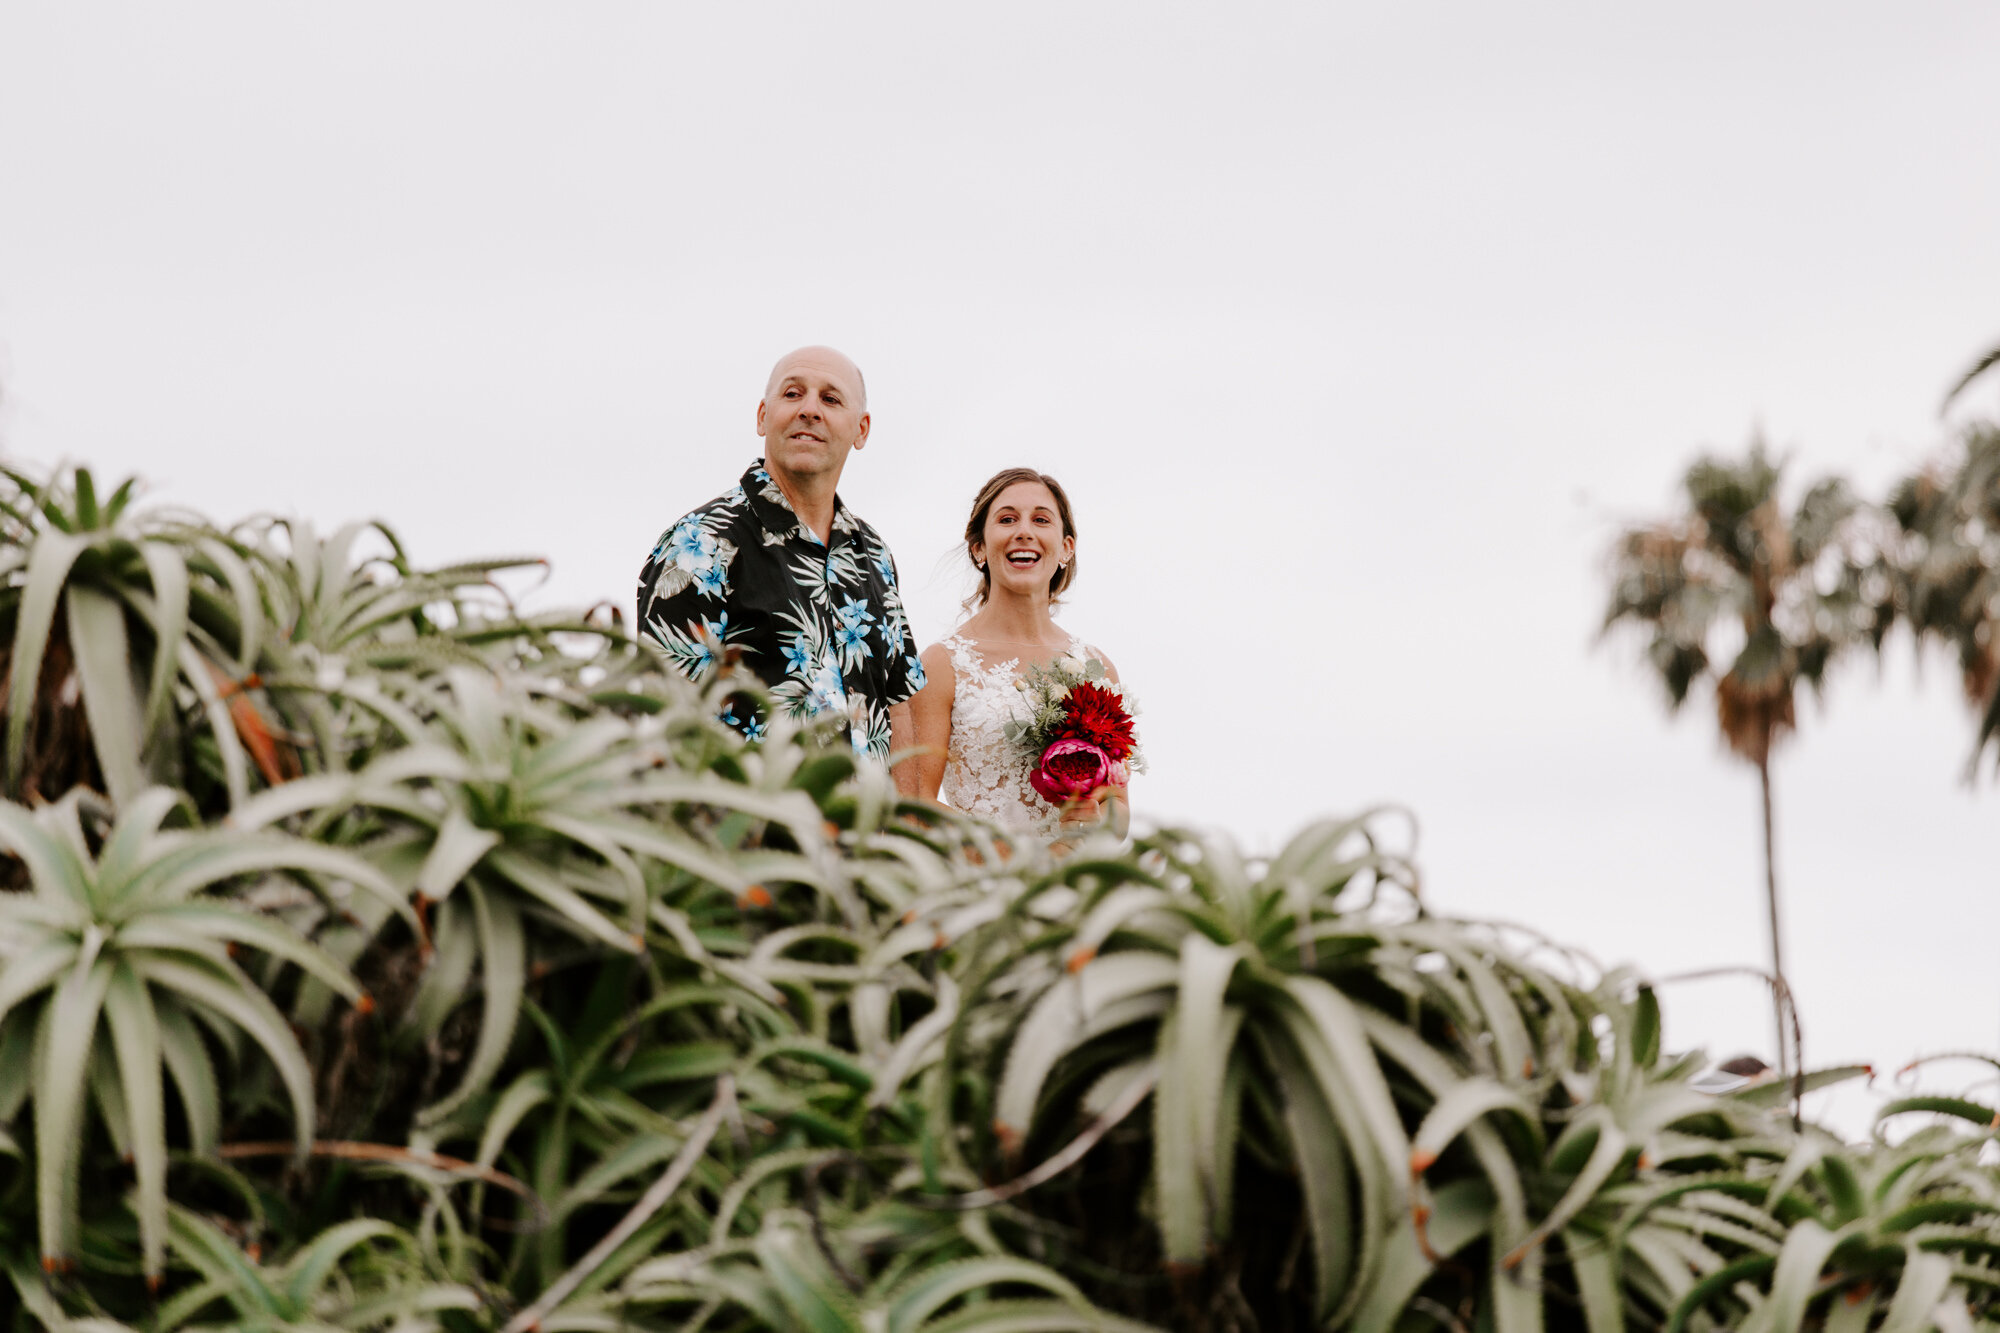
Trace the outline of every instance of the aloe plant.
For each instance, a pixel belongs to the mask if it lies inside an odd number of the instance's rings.
[[[717,1312],[708,1316],[721,1327],[749,1327],[795,1333],[1153,1333],[1154,1327],[1095,1307],[1072,1282],[1047,1266],[1008,1256],[976,1256],[948,1259],[855,1289],[853,1272],[836,1251],[853,1248],[848,1238],[826,1239],[826,1227],[802,1212],[774,1213],[754,1238],[736,1252],[692,1265],[679,1258],[656,1260],[635,1269],[616,1298],[621,1306],[673,1305]],[[545,1329],[589,1327],[558,1318],[542,1323]]]
[[[243,551],[225,534],[194,519],[135,509],[136,481],[129,478],[100,502],[90,470],[78,468],[63,485],[8,473],[20,490],[22,526],[0,560],[0,620],[8,631],[5,767],[7,791],[17,796],[68,769],[59,747],[64,737],[47,736],[31,762],[29,743],[35,726],[55,729],[66,698],[79,700],[101,779],[114,801],[128,800],[154,780],[185,781],[173,738],[180,729],[181,691],[215,740],[231,800],[240,800],[249,790],[248,763],[227,701],[253,671],[267,630],[256,579]]]
[[[1433,916],[1391,814],[1316,823],[1268,858],[1196,829],[1082,838],[1061,854],[975,820],[899,800],[890,779],[820,733],[779,722],[755,745],[717,719],[742,677],[689,684],[600,615],[523,616],[489,581],[521,560],[414,569],[388,529],[261,522],[230,529],[131,509],[129,486],[101,505],[82,471],[60,486],[0,485],[0,634],[12,647],[9,728],[21,730],[19,778],[39,809],[0,803],[0,1072],[0,1174],[0,1262],[32,1321],[75,1328],[822,1329],[899,1333],[1307,1327],[1375,1333],[1974,1327],[1994,1322],[2000,1176],[1985,1158],[1994,1111],[1975,1099],[1903,1099],[1874,1144],[1846,1145],[1796,1119],[1795,1080],[1704,1093],[1699,1053],[1667,1051],[1654,987],[1513,928]],[[1848,511],[1829,497],[1791,525],[1792,556],[1831,552]],[[1690,576],[1632,614],[1669,620],[1735,588]],[[1875,603],[1842,569],[1831,610],[1853,618]],[[1694,622],[1663,628],[1679,670]],[[1769,516],[1753,505],[1748,538],[1769,543]],[[138,673],[115,659],[114,609]]]
[[[1391,857],[1349,849],[1340,835],[1316,828],[1297,843],[1272,872],[1256,877],[1227,844],[1177,831],[1163,834],[1147,848],[1159,869],[1116,884],[1106,875],[1087,904],[1062,922],[1068,939],[1010,969],[1010,1004],[1039,976],[1041,997],[1023,1012],[993,1099],[993,1122],[1003,1156],[1014,1156],[1031,1133],[1059,1063],[1083,1061],[1069,1081],[1091,1084],[1084,1105],[1099,1105],[1121,1082],[1153,1080],[1153,1191],[1166,1261],[1189,1268],[1230,1237],[1238,1136],[1287,1145],[1305,1193],[1320,1318],[1337,1321],[1379,1266],[1382,1240],[1407,1208],[1408,1135],[1355,1003],[1313,965],[1338,956],[1323,943],[1337,894],[1354,876],[1401,870]],[[969,1005],[960,1024],[975,1023],[981,1006]],[[1134,1047],[1133,1025],[1150,1033]]]
[[[308,745],[300,747],[304,768],[344,772],[382,746],[407,738],[410,721],[384,689],[383,670],[492,666],[483,650],[486,604],[493,602],[504,623],[513,624],[493,577],[542,563],[520,557],[483,560],[437,569],[414,568],[394,530],[379,522],[349,524],[324,537],[308,522],[270,519],[238,526],[235,536],[252,552],[272,630],[259,664],[258,687]]]
[[[286,647],[306,654],[312,665],[352,662],[359,666],[406,665],[417,659],[443,666],[458,663],[482,664],[476,654],[450,651],[472,603],[497,594],[492,576],[544,564],[533,557],[502,557],[425,570],[412,565],[396,533],[383,522],[350,523],[322,538],[310,522],[274,519],[243,525],[236,532],[258,555],[277,640]],[[363,553],[377,544],[381,549],[373,555]]]
[[[302,1151],[313,1135],[312,1072],[278,1009],[230,954],[240,946],[298,966],[359,1004],[366,1000],[350,976],[285,924],[213,889],[249,876],[289,871],[318,873],[395,900],[394,890],[371,867],[338,850],[289,837],[224,830],[179,831],[161,827],[183,805],[180,796],[157,787],[137,795],[93,852],[76,795],[34,812],[0,801],[0,842],[29,876],[28,891],[0,894],[0,1066],[34,1071],[0,1090],[0,1119],[10,1118],[24,1097],[34,1101],[38,1215],[44,1268],[60,1272],[73,1264],[79,1162],[86,1143],[85,1103],[93,1100],[109,1132],[135,1163],[144,1269],[151,1278],[161,1272],[166,1214],[165,1076],[172,1075],[193,1150],[212,1152],[222,1117],[222,1096],[202,1029],[248,1036],[271,1060],[293,1108],[294,1131]]]
[[[645,727],[610,714],[578,718],[564,704],[539,696],[529,681],[456,666],[405,691],[400,702],[419,728],[418,743],[388,752],[358,773],[317,775],[262,793],[234,813],[237,827],[256,828],[309,814],[308,832],[323,833],[336,818],[361,808],[385,820],[385,830],[368,852],[397,875],[431,913],[437,956],[412,1011],[420,1032],[434,1033],[457,1004],[474,964],[479,968],[484,1008],[479,1040],[458,1088],[423,1111],[425,1121],[439,1121],[491,1081],[511,1042],[528,969],[528,912],[539,913],[562,929],[613,950],[636,954],[654,920],[644,863],[662,863],[736,893],[747,887],[751,870],[670,824],[645,819],[648,809],[700,801],[782,824],[807,847],[822,841],[817,810],[801,795],[697,785],[660,770]],[[807,857],[766,852],[754,858],[755,873],[814,878]]]
[[[393,1328],[418,1333],[447,1328],[446,1312],[481,1312],[487,1304],[475,1290],[425,1272],[417,1244],[392,1223],[362,1218],[339,1224],[311,1238],[282,1260],[267,1265],[249,1254],[212,1222],[187,1209],[175,1207],[170,1218],[173,1251],[196,1274],[197,1282],[161,1305],[150,1326],[160,1330],[221,1326],[258,1333],[319,1333],[327,1329]],[[225,1325],[208,1322],[218,1315],[226,1315]]]
[[[1896,1142],[1856,1149],[1820,1134],[1805,1135],[1785,1155],[1736,1181],[1728,1194],[1709,1193],[1705,1207],[1729,1200],[1749,1201],[1762,1228],[1710,1224],[1714,1261],[1670,1309],[1666,1327],[1753,1327],[1784,1333],[1819,1327],[1831,1330],[1971,1328],[2000,1314],[2000,1196],[1991,1166],[1980,1161],[1996,1118],[1995,1108],[1960,1098],[1919,1097],[1892,1101],[1881,1110],[1879,1123],[1918,1114],[1977,1127],[1972,1135],[1935,1122]],[[1740,1202],[1727,1213],[1735,1218],[1745,1212]]]

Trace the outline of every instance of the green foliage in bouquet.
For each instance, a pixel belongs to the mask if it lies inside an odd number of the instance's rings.
[[[1052,743],[1065,739],[1086,741],[1109,762],[1119,765],[1117,781],[1146,770],[1146,759],[1134,733],[1135,705],[1120,683],[1111,679],[1105,662],[1099,658],[1065,654],[1045,664],[1030,664],[1016,684],[1028,703],[1028,720],[1010,720],[1003,726],[1003,737],[1016,747],[1023,763],[1033,769]]]
[[[1063,698],[1076,683],[1105,683],[1106,671],[1104,663],[1096,658],[1086,658],[1077,667],[1067,667],[1059,660],[1049,664],[1031,664],[1022,675],[1017,687],[1028,697],[1031,718],[1026,721],[1008,720],[1003,730],[1006,739],[1026,749],[1037,749],[1036,740],[1045,741],[1063,717]]]
[[[10,795],[0,821],[0,1329],[817,1330],[888,1333],[1175,1329],[1537,1330],[1973,1328],[2000,1320],[2000,1182],[1987,1158],[1995,1110],[1968,1100],[1904,1100],[1884,1113],[1897,1136],[1856,1147],[1794,1121],[1788,1084],[1699,1091],[1700,1057],[1665,1053],[1653,988],[1514,930],[1428,913],[1396,815],[1318,822],[1268,858],[1198,830],[1083,834],[1065,852],[905,800],[839,738],[777,720],[757,745],[717,719],[740,677],[689,684],[601,616],[523,617],[488,580],[528,561],[412,569],[387,530],[257,522],[228,530],[137,510],[129,483],[103,506],[80,471],[1,495],[0,638],[10,668]]]

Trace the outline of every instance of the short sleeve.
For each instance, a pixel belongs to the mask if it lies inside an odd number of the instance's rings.
[[[882,703],[894,704],[906,701],[922,690],[926,682],[926,674],[918,654],[914,636],[910,634],[902,601],[893,557],[879,536],[872,536],[878,555],[876,563],[883,582],[881,595],[883,632],[888,652],[884,653]]]
[[[684,675],[697,679],[716,663],[727,620],[717,623],[718,603],[712,592],[716,551],[712,538],[704,548],[699,539],[702,528],[699,514],[691,514],[667,529],[641,568],[637,591],[637,635],[662,650],[671,664]]]

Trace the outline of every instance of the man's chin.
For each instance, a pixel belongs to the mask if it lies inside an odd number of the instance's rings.
[[[817,476],[829,473],[838,473],[844,461],[844,451],[837,452],[831,445],[813,441],[797,442],[786,440],[767,453],[767,461],[791,475],[802,477]]]

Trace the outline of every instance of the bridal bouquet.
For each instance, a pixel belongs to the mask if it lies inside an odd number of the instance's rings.
[[[1029,780],[1035,791],[1054,804],[1086,797],[1102,787],[1125,785],[1131,773],[1146,767],[1134,734],[1133,708],[1119,684],[1105,679],[1105,665],[1098,659],[1065,654],[1046,665],[1031,666],[1017,685],[1030,700],[1031,719],[1007,723],[1004,733],[1029,768]]]

